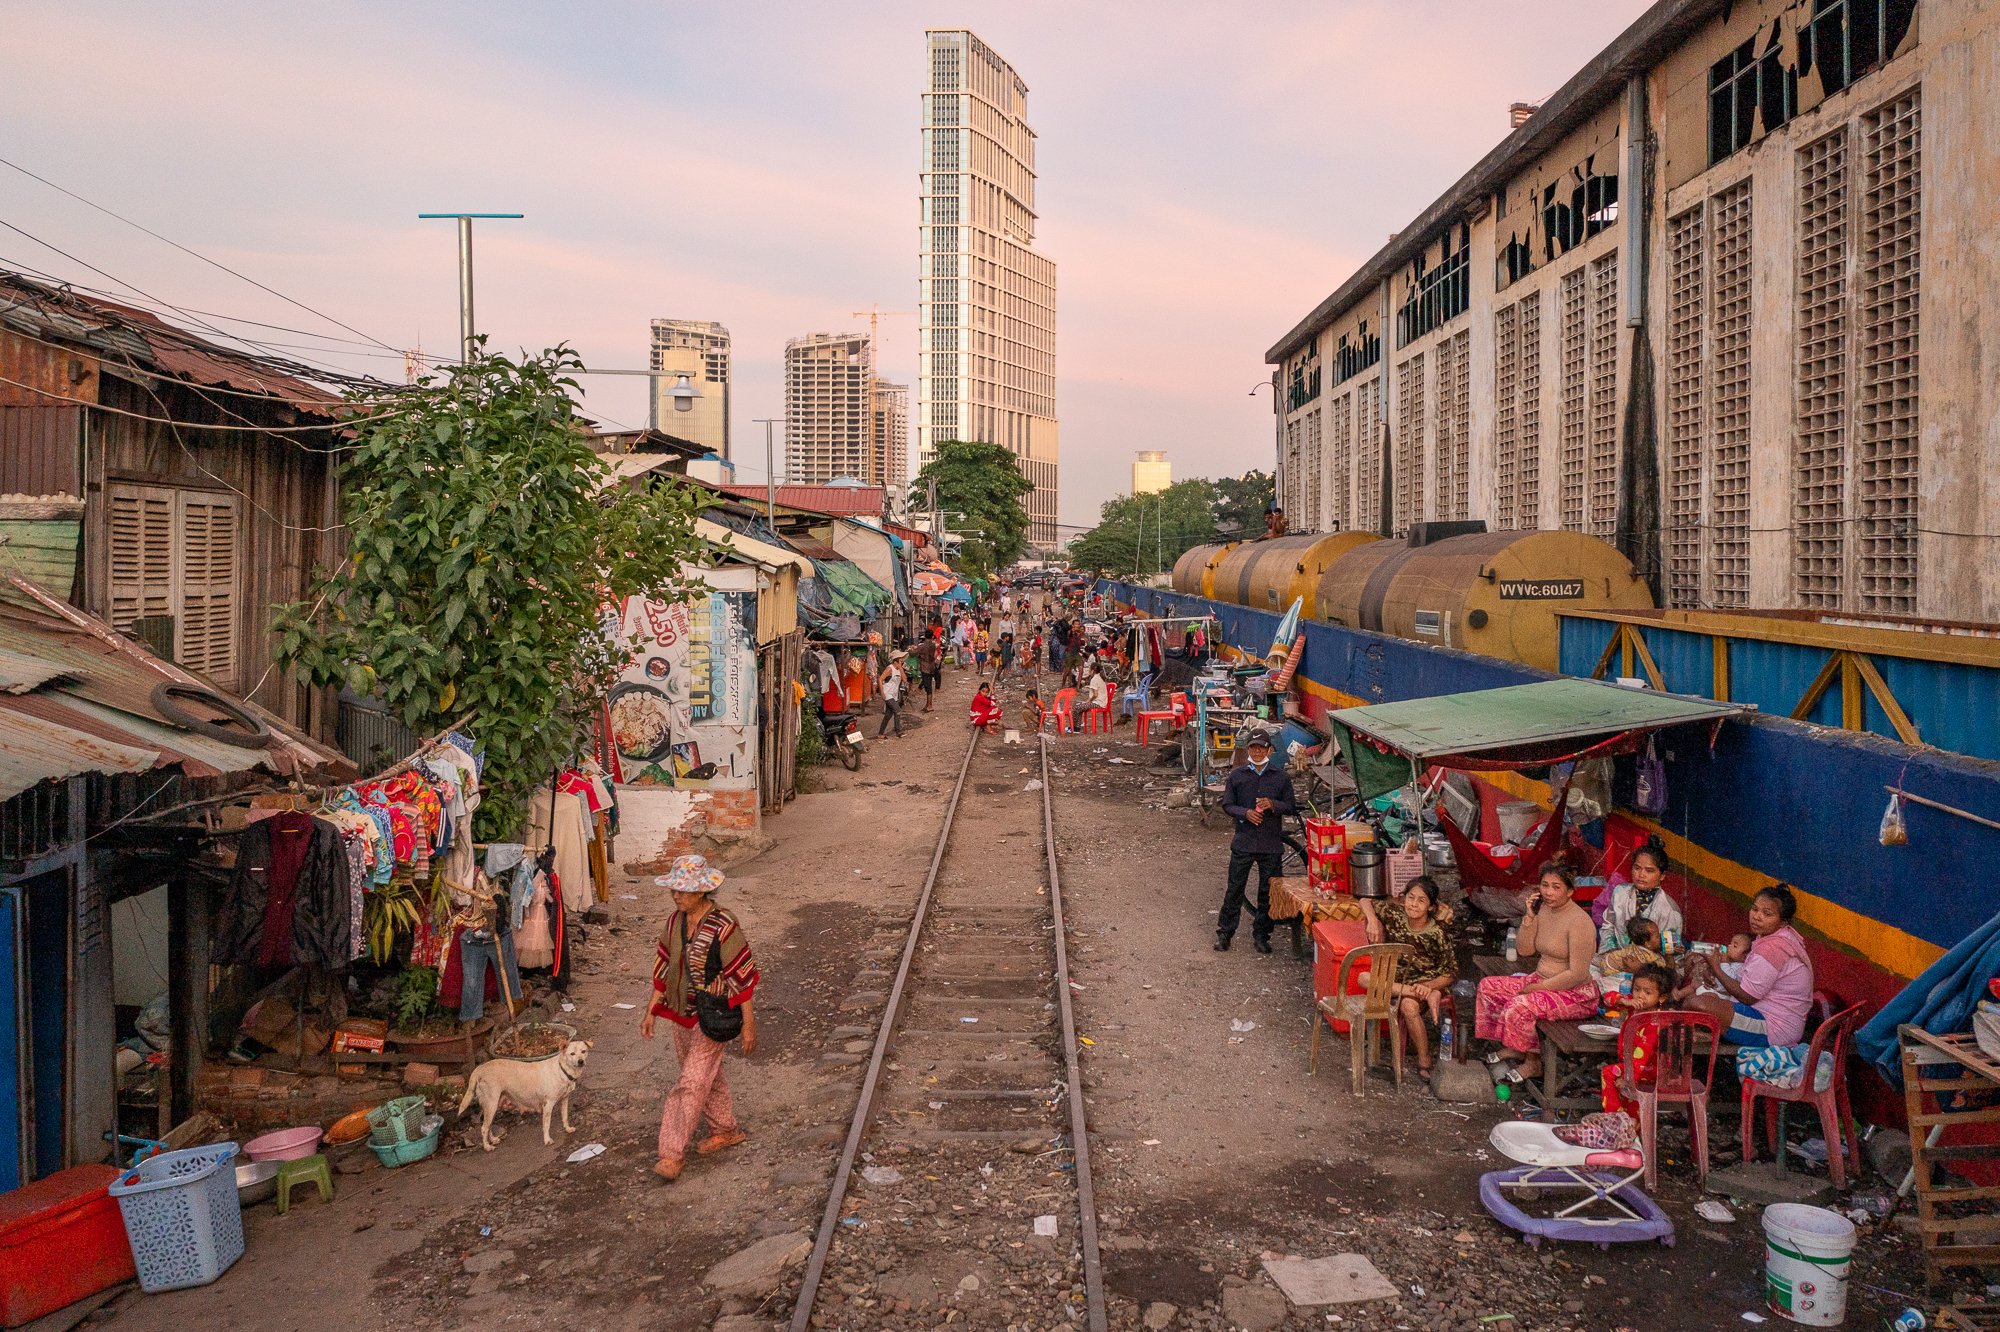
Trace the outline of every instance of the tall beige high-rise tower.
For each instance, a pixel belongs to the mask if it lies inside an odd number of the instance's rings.
[[[1171,484],[1171,465],[1163,451],[1151,450],[1137,451],[1132,467],[1131,492],[1134,496],[1166,490]]]
[[[897,494],[906,489],[909,481],[909,387],[878,378],[875,383],[875,407],[874,440],[876,451],[875,476]]]
[[[937,441],[955,439],[1000,444],[1008,449],[1036,490],[1026,498],[1030,541],[1049,548],[1056,542],[1058,446],[1055,398],[1055,263],[1034,250],[1035,135],[1026,120],[1027,85],[997,53],[966,29],[928,31],[928,78],[922,109],[918,451],[920,465],[933,458]]]
[[[729,402],[731,341],[728,330],[718,322],[656,318],[651,324],[651,369],[683,372],[701,395],[687,412],[676,412],[668,394],[678,381],[672,377],[654,377],[650,422],[655,428],[702,445],[726,460],[730,457]]]

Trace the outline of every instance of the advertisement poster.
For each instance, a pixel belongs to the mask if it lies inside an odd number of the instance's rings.
[[[610,696],[611,731],[629,785],[688,787],[739,787],[754,784],[755,694],[754,591],[712,589],[685,602],[667,602],[638,597],[626,598],[620,609],[617,631],[628,660]]]

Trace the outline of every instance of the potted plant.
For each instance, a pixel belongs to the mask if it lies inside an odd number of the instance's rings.
[[[426,966],[409,966],[400,976],[394,996],[389,1041],[401,1051],[415,1056],[463,1049],[465,1038],[457,1018],[437,1003],[439,980],[437,969]]]

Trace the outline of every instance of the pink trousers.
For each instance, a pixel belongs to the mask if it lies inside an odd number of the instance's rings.
[[[1533,1055],[1541,1046],[1536,1024],[1542,1020],[1580,1019],[1594,1015],[1598,1006],[1598,992],[1594,984],[1587,983],[1568,990],[1523,992],[1523,987],[1536,978],[1534,973],[1485,977],[1480,983],[1477,995],[1475,1032],[1480,1039],[1498,1040],[1507,1048]]]
[[[675,1025],[671,1028],[679,1064],[678,1079],[666,1095],[658,1141],[658,1155],[661,1160],[681,1160],[704,1115],[712,1134],[739,1129],[723,1067],[725,1045],[708,1038],[698,1030]]]

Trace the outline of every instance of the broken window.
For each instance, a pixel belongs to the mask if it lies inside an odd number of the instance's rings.
[[[1291,367],[1287,397],[1288,409],[1295,410],[1317,399],[1321,390],[1321,369],[1316,340]]]
[[[1803,26],[1799,48],[1798,76],[1817,74],[1823,94],[1828,97],[1849,87],[1855,80],[1890,60],[1898,51],[1914,23],[1916,0],[1814,0],[1812,18]]]
[[[1379,363],[1381,354],[1380,337],[1368,332],[1368,321],[1364,319],[1358,323],[1354,342],[1350,342],[1348,335],[1344,333],[1338,338],[1333,356],[1335,373],[1334,383],[1338,385]]]
[[[1560,183],[1552,183],[1543,189],[1543,221],[1546,258],[1552,260],[1614,224],[1618,215],[1618,177],[1594,172],[1594,155],[1570,173],[1575,183],[1566,197],[1559,197]]]
[[[1711,166],[1750,144],[1754,139],[1784,124],[1797,114],[1797,66],[1784,63],[1780,39],[1781,24],[1774,22],[1761,55],[1755,52],[1756,38],[1749,39],[1711,66],[1709,126]]]
[[[1437,241],[1441,257],[1436,267],[1426,267],[1429,246],[1418,260],[1408,282],[1408,294],[1398,313],[1398,345],[1407,345],[1441,326],[1465,311],[1470,302],[1469,259],[1469,226],[1459,225],[1454,247],[1452,229],[1447,228]]]

